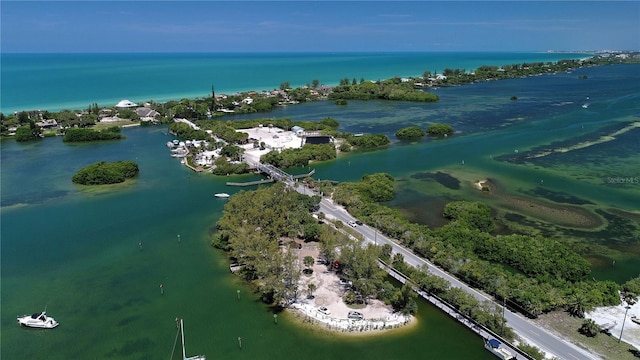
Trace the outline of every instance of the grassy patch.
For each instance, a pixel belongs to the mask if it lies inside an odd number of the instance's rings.
[[[577,332],[585,319],[572,317],[564,312],[552,312],[541,316],[535,322],[540,326],[559,334],[563,338],[579,346],[608,359],[629,360],[638,360],[632,352],[636,348],[624,342],[618,343],[617,337],[600,333],[596,336],[592,338],[583,335]]]

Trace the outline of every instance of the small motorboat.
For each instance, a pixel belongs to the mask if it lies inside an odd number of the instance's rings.
[[[54,318],[46,316],[46,310],[39,313],[35,313],[31,315],[24,315],[17,318],[20,325],[35,328],[51,329],[57,327],[59,324]]]
[[[229,198],[230,196],[229,194],[225,193],[218,193],[214,194],[215,197],[220,198]]]

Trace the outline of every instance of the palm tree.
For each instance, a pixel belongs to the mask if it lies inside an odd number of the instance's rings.
[[[600,326],[593,320],[591,319],[586,319],[583,323],[579,330],[579,332],[589,337],[595,337],[601,330]]]
[[[567,305],[567,309],[569,313],[573,316],[583,318],[585,313],[587,310],[587,299],[585,295],[581,293],[576,293],[572,295],[572,296]]]

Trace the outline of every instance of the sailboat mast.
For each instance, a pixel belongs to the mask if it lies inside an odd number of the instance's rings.
[[[180,319],[180,323],[182,338],[182,347],[183,359],[186,359],[185,343],[184,340],[184,330],[183,321],[184,320]]]

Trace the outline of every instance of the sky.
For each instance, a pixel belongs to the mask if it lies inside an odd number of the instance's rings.
[[[1,1],[0,5],[0,51],[4,53],[39,52],[70,53],[121,52],[395,52],[405,51],[426,52],[455,51],[545,51],[640,50],[640,1],[339,1],[40,1]]]

